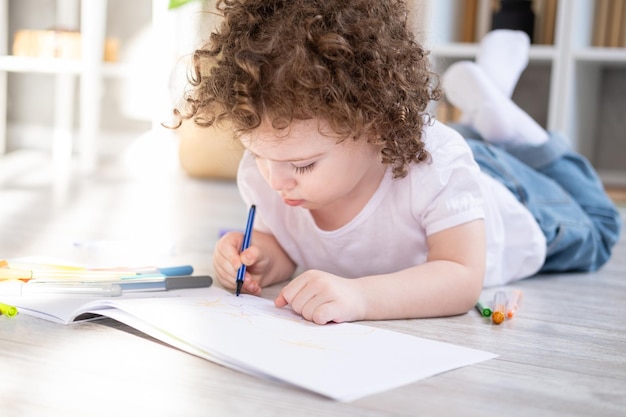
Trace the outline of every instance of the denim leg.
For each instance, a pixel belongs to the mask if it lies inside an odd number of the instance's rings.
[[[475,158],[483,171],[505,185],[532,214],[537,221],[547,240],[547,257],[541,272],[574,271],[592,271],[598,269],[609,259],[612,248],[619,237],[621,222],[619,213],[604,191],[603,187],[591,165],[581,155],[574,153],[560,136],[552,134],[546,144],[539,146],[520,146],[503,149],[479,140],[467,139]]]

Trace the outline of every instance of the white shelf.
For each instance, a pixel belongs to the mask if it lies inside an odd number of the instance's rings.
[[[529,69],[535,64],[549,64],[549,87],[542,92],[533,85],[535,97],[527,93],[525,97],[538,102],[537,108],[546,108],[545,120],[547,129],[563,132],[575,148],[593,161],[598,145],[603,138],[598,136],[600,124],[605,116],[600,112],[605,69],[626,69],[626,47],[599,48],[591,46],[594,29],[595,0],[558,0],[555,21],[553,45],[531,45]],[[431,52],[436,70],[441,73],[456,60],[474,60],[479,49],[477,44],[456,42],[463,36],[461,32],[465,0],[411,0],[413,11],[421,37],[425,39],[425,45]],[[491,0],[478,0],[481,16],[477,21],[478,33],[486,33],[485,21],[490,20]],[[621,185],[626,185],[626,166],[620,167],[617,174],[612,171],[610,177],[612,181],[621,181]],[[530,87],[535,81],[527,77],[526,86]],[[624,152],[622,147],[615,152]]]
[[[3,44],[0,50],[0,72],[3,77],[0,87],[0,101],[7,103],[6,72],[24,72],[25,73],[56,74],[54,104],[55,113],[53,155],[59,166],[66,165],[72,156],[73,141],[70,133],[73,123],[75,83],[71,75],[79,75],[80,89],[79,113],[80,135],[80,165],[83,172],[90,172],[96,167],[97,151],[97,141],[100,125],[101,97],[102,87],[100,82],[104,73],[103,59],[106,24],[107,0],[56,0],[56,13],[57,25],[73,27],[80,24],[83,47],[81,60],[22,57],[8,55],[7,43]],[[9,0],[0,0],[0,25],[3,29],[3,42],[7,41]],[[6,110],[2,116],[0,136],[1,152],[5,153],[6,133]]]
[[[572,55],[575,60],[593,62],[600,64],[622,64],[626,66],[626,48],[601,48],[595,47],[593,48],[587,48],[575,50]]]
[[[52,19],[26,18],[27,14],[35,14],[36,5],[15,0],[0,0],[0,155],[6,151],[7,115],[6,106],[10,88],[6,81],[14,74],[41,74],[48,79],[40,81],[54,84],[52,97],[42,97],[52,109],[54,120],[50,126],[53,154],[61,155],[60,163],[77,153],[82,171],[88,173],[97,165],[104,136],[102,120],[106,121],[106,114],[117,111],[129,114],[131,119],[150,117],[154,128],[161,128],[160,122],[171,117],[173,71],[181,56],[189,54],[202,39],[201,26],[212,22],[208,17],[214,14],[203,13],[206,2],[194,2],[175,10],[168,10],[169,0],[144,0],[127,9],[127,3],[116,1],[109,4],[107,0],[57,0],[53,2],[55,9]],[[40,58],[9,55],[9,30],[21,29],[9,24],[9,10],[17,16],[24,13],[20,26],[31,28],[43,21],[53,21],[52,26],[77,28],[81,35],[81,59]],[[117,63],[103,62],[107,30],[118,31],[118,36],[122,41],[124,61]],[[105,91],[107,78],[125,82],[125,88],[110,92],[110,96],[122,102],[119,110],[102,106],[106,103]],[[137,21],[133,15],[140,12],[141,21]],[[117,20],[107,25],[107,19]],[[50,4],[44,9],[49,12]],[[135,23],[139,27],[131,28]],[[79,145],[72,149],[74,143]]]
[[[64,59],[58,58],[41,58],[25,57],[5,55],[0,57],[0,71],[13,72],[37,73],[46,74],[79,74],[82,69],[82,62],[77,60]]]
[[[55,58],[25,57],[20,56],[6,55],[0,57],[0,71],[20,73],[47,74],[68,74],[79,75],[84,71],[85,66],[82,60]],[[102,76],[113,78],[122,78],[127,76],[130,72],[130,66],[120,63],[103,63],[101,69]]]
[[[529,58],[531,62],[536,61],[551,61],[557,59],[557,54],[558,52],[556,48],[552,46],[540,45],[531,45],[529,53]]]
[[[450,43],[433,45],[431,50],[432,56],[443,58],[470,59],[474,59],[478,51],[478,45],[473,43],[467,43],[454,42]],[[551,61],[556,58],[557,51],[553,46],[537,45],[532,45],[529,52],[529,58],[531,62]]]

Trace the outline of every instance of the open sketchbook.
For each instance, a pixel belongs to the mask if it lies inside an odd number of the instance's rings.
[[[179,349],[230,368],[260,377],[294,385],[340,401],[348,401],[420,380],[433,375],[493,358],[494,354],[354,323],[330,324],[322,326],[308,322],[287,308],[277,309],[270,300],[248,295],[237,296],[217,287],[167,292],[167,297],[155,298],[155,294],[125,296],[103,299],[76,297],[41,298],[21,297],[12,300],[22,313],[65,324],[82,319],[87,312],[115,319]]]

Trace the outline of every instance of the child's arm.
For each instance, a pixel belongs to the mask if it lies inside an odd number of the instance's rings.
[[[307,319],[320,324],[334,322],[447,316],[465,313],[473,307],[481,292],[484,277],[486,254],[484,224],[481,219],[433,234],[428,238],[429,254],[426,263],[385,275],[369,276],[356,279],[347,279],[319,271],[307,271],[294,279],[283,289],[275,301],[276,306],[291,305],[293,309]]]
[[[230,232],[223,236],[217,243],[213,259],[213,263],[217,279],[225,289],[235,289],[237,272],[242,263],[246,263],[246,272],[242,292],[259,295],[263,287],[285,280],[291,277],[295,270],[295,264],[289,257],[271,234],[255,231],[252,235],[251,244],[249,248],[239,253],[244,235],[239,232]]]

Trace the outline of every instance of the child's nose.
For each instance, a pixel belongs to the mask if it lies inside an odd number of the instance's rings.
[[[297,183],[289,171],[283,167],[274,167],[269,169],[269,176],[268,181],[271,188],[277,191],[286,190],[292,189],[295,185]]]

